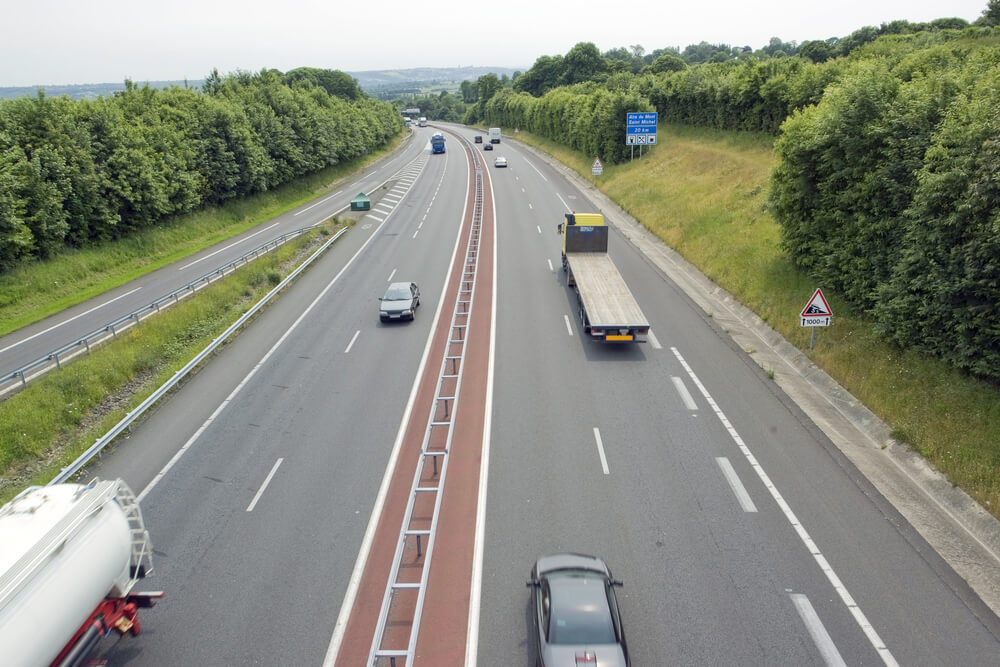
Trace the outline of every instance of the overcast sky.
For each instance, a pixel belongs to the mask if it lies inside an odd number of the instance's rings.
[[[353,71],[423,67],[489,66],[527,69],[541,55],[564,55],[576,42],[593,42],[601,51],[640,44],[648,52],[658,48],[682,47],[703,41],[759,48],[776,36],[787,42],[843,37],[861,27],[901,19],[918,22],[953,16],[972,21],[980,16],[988,0],[767,0],[763,3],[746,0],[690,0],[684,3],[649,0],[628,5],[606,0],[573,3],[548,0],[508,0],[504,2],[435,2],[304,0],[4,0],[0,14],[0,86],[18,86],[165,80],[202,79],[215,67],[222,73],[273,68],[283,71],[306,66]]]

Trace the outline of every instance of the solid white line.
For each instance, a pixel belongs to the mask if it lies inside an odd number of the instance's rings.
[[[131,294],[143,288],[138,287],[119,296],[93,307],[88,310],[81,313],[48,328],[10,345],[4,348],[0,349],[0,353],[4,352],[33,339],[37,337],[45,334],[66,324],[97,310]]]
[[[361,330],[358,330],[354,335],[346,349],[345,348],[344,354],[348,354],[355,342],[359,336]]]
[[[394,268],[392,272],[390,274],[387,280],[387,282],[391,282],[393,278],[397,271],[397,268]]]
[[[769,477],[745,443],[677,349],[673,347],[671,349],[699,390],[750,464],[800,538],[862,630],[886,666],[897,667],[898,663],[883,641],[827,561]]]
[[[672,376],[672,380],[678,393],[685,405],[690,410],[696,410],[699,408],[680,377]]]
[[[178,268],[177,271],[182,271],[201,262],[227,250],[240,244],[258,235],[275,227],[280,223],[275,222],[271,225],[246,236],[216,251],[202,257]]]
[[[555,270],[552,262],[551,259],[547,259],[547,261],[549,268],[550,272],[554,272]]]
[[[487,391],[484,407],[485,419],[483,429],[483,446],[481,454],[481,462],[479,490],[470,595],[470,606],[467,630],[467,637],[465,667],[476,667],[478,656],[478,635],[480,620],[481,594],[486,521],[487,489],[489,475],[491,420],[492,415],[498,294],[497,255],[497,225],[493,227],[493,280],[489,361],[487,377]],[[493,203],[493,216],[496,221],[495,197]],[[487,169],[487,176],[493,185]]]
[[[663,349],[661,344],[656,337],[652,329],[648,330],[648,338],[651,345],[654,349]]]
[[[254,508],[271,481],[284,458],[278,458],[268,475],[250,504],[246,509],[246,512],[252,512]]]
[[[191,437],[185,443],[171,459],[150,482],[137,497],[137,501],[141,501],[156,486],[183,455],[199,438],[204,432],[221,413],[299,325],[368,246],[376,236],[382,224],[369,237],[315,298],[241,381]]]
[[[538,170],[532,162],[526,159],[524,159],[524,163],[525,162],[535,170],[543,180],[543,181],[548,182],[546,177],[542,174],[542,172]]]
[[[604,475],[609,475],[609,469],[601,436],[598,428],[594,426],[593,430],[596,443],[600,458]]]
[[[332,667],[336,661],[350,615],[360,586],[361,578],[369,556],[377,527],[381,517],[392,478],[402,445],[404,432],[409,422],[421,378],[425,370],[436,328],[439,324],[444,299],[439,299],[434,319],[435,325],[429,333],[423,354],[415,376],[410,395],[398,428],[396,439],[389,457],[352,573],[350,577],[323,663],[323,667]],[[460,244],[462,227],[459,225],[449,266],[454,266]],[[467,176],[466,200],[462,208],[463,213],[468,205],[468,178]]]
[[[846,664],[807,597],[802,594],[790,594],[791,599],[824,661],[828,667],[846,667]]]
[[[321,200],[293,214],[293,217],[297,216],[308,211],[313,208],[331,199],[336,196],[342,192],[342,190],[336,192]]]
[[[757,512],[757,509],[728,458],[726,457],[716,457],[717,463],[735,495],[742,508],[746,512]]]
[[[566,325],[567,331],[570,336],[573,336],[572,326],[571,325],[570,320],[568,315],[564,315],[564,320]]]
[[[572,212],[571,208],[561,196],[557,193],[556,194],[556,195],[562,203],[565,208],[567,212]]]

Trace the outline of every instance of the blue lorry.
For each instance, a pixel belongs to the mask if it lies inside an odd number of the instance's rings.
[[[430,142],[431,142],[432,153],[435,154],[445,153],[445,139],[443,133],[435,133],[431,138]]]

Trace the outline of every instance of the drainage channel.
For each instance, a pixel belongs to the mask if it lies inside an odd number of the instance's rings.
[[[367,664],[376,667],[401,667],[412,665],[417,641],[450,453],[453,444],[454,418],[462,382],[468,327],[476,281],[484,202],[482,165],[477,150],[470,150],[474,162],[475,188],[471,230],[464,260],[464,267],[444,353],[407,505]],[[404,647],[402,641],[407,625],[409,630]]]

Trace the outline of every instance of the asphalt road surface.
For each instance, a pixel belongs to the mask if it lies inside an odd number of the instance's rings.
[[[633,665],[997,665],[999,620],[768,377],[714,322],[617,232],[612,232],[609,251],[653,327],[649,344],[604,347],[585,340],[560,265],[557,225],[564,212],[594,210],[584,195],[553,170],[506,138],[491,154],[484,153],[496,203],[496,330],[481,580],[449,582],[480,601],[469,641],[469,665],[534,665],[526,580],[537,556],[565,550],[600,555],[625,584],[619,595]],[[466,205],[468,165],[453,139],[446,154],[431,156],[421,129],[408,160],[398,164],[401,199],[389,216],[355,227],[278,301],[87,473],[124,479],[138,492],[155,548],[155,573],[146,586],[166,590],[167,598],[145,614],[139,638],[101,644],[101,656],[111,664],[322,664],[429,337]],[[413,280],[421,286],[422,307],[412,323],[379,324],[376,298],[392,280]],[[508,158],[508,169],[491,168],[499,154]],[[464,627],[437,627],[425,632],[466,632]]]

